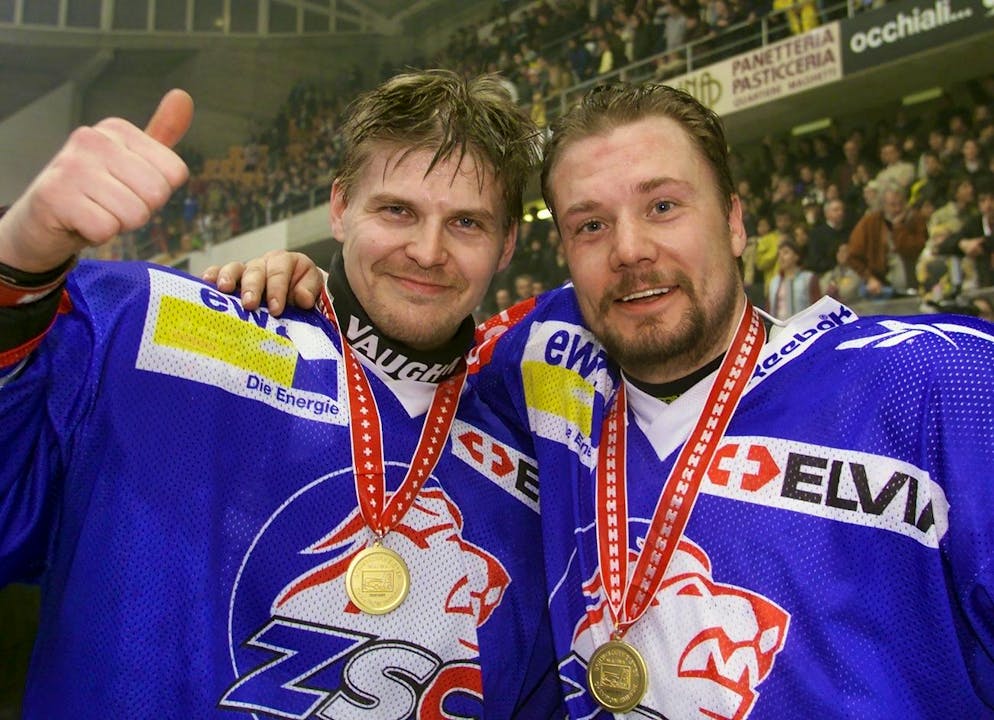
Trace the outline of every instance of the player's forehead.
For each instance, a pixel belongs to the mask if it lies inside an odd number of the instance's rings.
[[[499,218],[503,208],[502,186],[491,165],[472,152],[453,152],[439,156],[437,146],[401,145],[393,143],[379,143],[370,147],[358,174],[354,193],[392,193],[417,195],[428,192],[434,197],[449,199],[456,205],[463,204]]]

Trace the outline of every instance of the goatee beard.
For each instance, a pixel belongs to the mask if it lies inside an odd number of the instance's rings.
[[[689,374],[724,350],[731,326],[735,321],[735,308],[742,291],[738,281],[737,267],[731,266],[732,276],[715,284],[723,289],[710,306],[703,303],[689,278],[684,273],[675,273],[677,292],[684,292],[690,304],[680,318],[667,329],[664,316],[649,317],[640,323],[631,337],[626,337],[602,322],[596,325],[589,323],[612,359],[616,362],[632,377],[652,382],[674,380]],[[638,280],[623,280],[618,288],[657,286],[664,285],[645,277]],[[597,312],[601,321],[608,316],[614,300],[604,297]],[[622,292],[613,294],[615,298],[628,293]]]

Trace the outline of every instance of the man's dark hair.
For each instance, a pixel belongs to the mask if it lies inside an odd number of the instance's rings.
[[[723,209],[726,214],[730,211],[734,187],[729,166],[727,144],[722,123],[716,114],[685,92],[666,85],[651,82],[636,85],[620,83],[594,87],[579,103],[551,124],[552,137],[546,144],[541,178],[542,190],[548,206],[555,213],[549,179],[558,159],[570,144],[588,137],[605,134],[618,127],[651,117],[664,117],[672,119],[681,125],[710,167],[717,183]]]
[[[427,173],[440,162],[451,158],[460,161],[468,154],[475,161],[481,190],[490,179],[499,183],[504,207],[505,229],[521,218],[522,196],[527,182],[538,164],[540,148],[538,130],[523,109],[515,104],[497,76],[486,75],[467,80],[446,69],[397,75],[376,88],[361,95],[350,105],[343,131],[345,150],[337,180],[347,198],[353,190],[372,152],[379,146],[395,147],[402,159],[411,153],[423,150],[435,151]]]

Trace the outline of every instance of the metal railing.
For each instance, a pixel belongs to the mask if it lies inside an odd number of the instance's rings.
[[[761,18],[732,25],[720,32],[685,44],[678,48],[657,53],[604,74],[577,83],[561,91],[544,97],[539,102],[545,103],[546,117],[551,120],[563,113],[594,86],[617,81],[640,82],[654,78],[664,82],[679,75],[709,66],[723,59],[785,39],[792,35],[788,15],[805,3],[800,1],[793,6],[772,12]],[[819,24],[854,16],[861,5],[853,0],[843,0],[833,4],[819,4],[818,11]],[[666,70],[658,71],[657,66],[664,61],[675,56],[678,60]]]

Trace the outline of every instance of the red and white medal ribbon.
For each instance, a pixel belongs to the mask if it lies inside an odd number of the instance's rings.
[[[364,522],[381,539],[400,522],[415,500],[422,486],[436,466],[449,435],[466,377],[465,367],[438,385],[426,416],[415,452],[405,477],[396,491],[386,500],[384,456],[381,419],[366,373],[340,328],[331,300],[324,289],[317,306],[340,333],[346,370],[346,389],[350,412],[350,430],[353,464],[355,471],[357,497]]]
[[[647,610],[661,585],[665,572],[688,522],[706,471],[756,366],[765,338],[765,330],[755,310],[747,303],[729,351],[724,358],[701,414],[667,479],[654,511],[643,547],[639,553],[631,580],[628,576],[628,554],[629,550],[626,465],[627,423],[627,402],[623,382],[602,428],[596,487],[596,525],[600,576],[617,637],[621,637]]]

